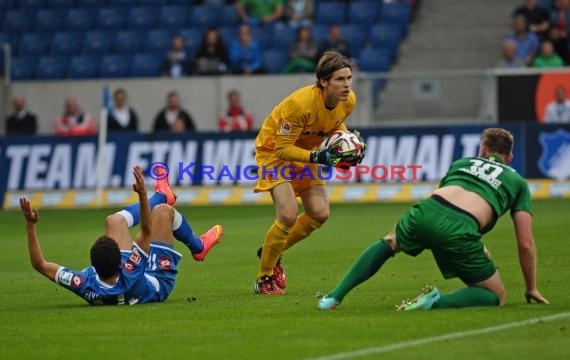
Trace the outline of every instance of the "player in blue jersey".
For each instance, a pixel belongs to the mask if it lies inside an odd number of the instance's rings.
[[[508,166],[513,157],[512,151],[514,142],[513,135],[505,129],[490,128],[481,133],[480,156],[460,159],[452,164],[431,197],[415,204],[400,219],[390,233],[368,247],[355,262],[338,285],[319,301],[319,310],[333,310],[355,286],[367,280],[378,271],[386,261],[400,251],[415,257],[426,249],[431,251],[438,266],[446,279],[459,277],[467,286],[451,293],[441,294],[437,288],[428,287],[417,297],[398,306],[398,310],[457,308],[476,306],[496,306],[505,304],[506,293],[499,273],[480,239],[486,233],[492,229],[500,216],[510,211],[516,234],[519,259],[525,283],[525,297],[527,302],[549,303],[537,290],[536,271],[536,254],[532,228],[532,207],[528,184],[514,169]]]
[[[156,182],[154,194],[148,199],[141,168],[137,166],[133,172],[135,179],[133,189],[138,195],[139,201],[106,218],[106,234],[97,239],[90,252],[91,265],[80,271],[75,271],[44,259],[36,232],[36,224],[39,219],[38,209],[32,209],[28,200],[24,198],[20,198],[20,206],[26,221],[26,227],[30,260],[34,269],[53,281],[81,297],[93,305],[130,305],[165,301],[174,289],[178,263],[183,256],[173,248],[173,237],[182,242],[190,249],[195,260],[202,261],[210,250],[220,241],[223,231],[221,225],[216,225],[200,237],[195,236],[190,226],[182,214],[172,207],[177,199],[168,184],[166,175]],[[140,223],[140,230],[133,242],[128,228]],[[157,171],[163,172],[164,168]]]

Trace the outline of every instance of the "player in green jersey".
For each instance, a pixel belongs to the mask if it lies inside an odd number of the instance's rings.
[[[512,151],[514,140],[512,134],[506,130],[498,128],[488,128],[481,135],[480,156],[460,159],[453,163],[437,189],[426,199],[415,204],[399,220],[390,233],[368,247],[355,262],[335,289],[319,300],[318,308],[322,310],[333,310],[352,289],[375,274],[388,259],[400,251],[415,257],[425,249],[430,249],[445,279],[458,277],[468,286],[451,293],[441,295],[437,288],[427,286],[416,299],[402,302],[396,309],[403,310],[470,307],[475,306],[496,306],[504,304],[506,294],[501,278],[486,249],[480,240],[482,235],[492,229],[500,216],[510,209],[516,235],[519,259],[525,282],[525,297],[527,302],[535,301],[544,304],[549,302],[538,291],[536,281],[536,255],[532,229],[532,209],[528,184],[514,169],[508,166],[513,156]]]

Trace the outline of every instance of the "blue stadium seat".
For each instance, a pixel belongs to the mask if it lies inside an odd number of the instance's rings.
[[[22,80],[29,80],[33,78],[34,64],[32,58],[28,57],[22,58],[11,58],[11,79],[15,81]]]
[[[5,13],[3,23],[4,32],[11,34],[12,33],[22,33],[26,32],[30,29],[31,21],[29,14],[23,11],[14,10],[10,10]]]
[[[222,37],[224,44],[228,50],[232,42],[237,36],[238,28],[235,26],[225,26],[219,28],[219,31]]]
[[[76,56],[72,57],[67,68],[67,78],[72,79],[83,79],[96,78],[98,69],[99,57],[95,56],[87,56],[84,55],[80,56]]]
[[[389,70],[391,62],[390,55],[383,51],[378,49],[370,48],[362,49],[358,58],[358,66],[361,71],[366,72],[385,72]]]
[[[391,47],[396,49],[399,47],[401,39],[400,28],[398,25],[382,24],[377,24],[372,26],[370,34],[369,42],[372,47]]]
[[[325,24],[329,25],[336,24],[341,24],[345,22],[346,6],[344,2],[331,2],[329,3],[322,3],[317,7],[316,18],[316,23],[321,24]]]
[[[138,54],[133,57],[131,68],[131,77],[153,77],[160,76],[160,71],[162,62],[162,58],[153,55],[145,54]]]
[[[114,43],[115,38],[116,34],[113,32],[109,32],[93,31],[87,33],[83,42],[83,53],[87,55],[103,55],[110,52]]]
[[[99,76],[102,78],[123,78],[129,76],[129,71],[131,64],[131,57],[126,55],[105,55],[102,60],[99,69]]]
[[[29,15],[32,14],[40,9],[44,8],[44,0],[19,0],[17,1],[18,7],[18,9],[25,12]]]
[[[108,3],[111,5],[115,7],[119,7],[121,8],[128,9],[134,6],[135,6],[135,0],[112,0]]]
[[[67,61],[66,57],[62,56],[48,56],[48,57],[40,57],[35,70],[35,78],[42,80],[50,80],[63,79],[65,76]]]
[[[15,0],[0,0],[0,9],[5,10],[6,10],[14,8],[15,2]]]
[[[201,42],[204,30],[196,28],[187,28],[181,30],[180,33],[184,40],[185,47],[192,53],[192,49],[194,50],[193,52],[195,53],[199,46]]]
[[[279,49],[288,50],[292,43],[294,43],[296,39],[296,32],[292,31],[287,28],[279,30],[275,30],[271,39],[271,48],[275,49]]]
[[[190,12],[190,8],[181,6],[167,6],[162,8],[160,13],[159,22],[161,28],[180,29],[184,27],[188,21]]]
[[[222,25],[225,26],[237,26],[241,23],[241,19],[235,8],[235,4],[230,4],[224,6],[221,13]]]
[[[48,7],[54,9],[61,9],[66,10],[72,8],[74,5],[75,0],[44,0],[47,6]]]
[[[269,47],[269,43],[271,39],[271,32],[264,28],[260,27],[252,27],[251,29],[252,39],[256,41],[262,48],[263,49],[265,49]]]
[[[156,10],[152,8],[148,7],[134,7],[130,9],[128,17],[128,25],[129,29],[151,29],[156,27],[158,20],[158,15]]]
[[[376,21],[378,13],[378,7],[379,1],[370,1],[366,2],[354,2],[349,4],[348,15],[348,22],[352,24],[359,25],[371,25]]]
[[[36,13],[34,25],[34,30],[41,32],[54,32],[62,30],[64,26],[65,18],[65,13],[60,10],[53,10],[40,10]]]
[[[172,39],[173,35],[172,32],[165,30],[153,30],[148,32],[145,43],[144,49],[146,54],[154,54],[158,56],[164,57],[165,55],[171,47]]]
[[[59,32],[54,34],[51,44],[51,54],[54,55],[68,55],[66,56],[77,54],[80,48],[82,41],[82,36],[76,33],[70,32]]]
[[[93,15],[93,9],[80,8],[82,9],[72,9],[68,11],[66,19],[66,24],[65,28],[69,31],[78,31],[83,32],[87,31],[92,30],[95,22],[95,18]]]
[[[264,67],[265,71],[270,74],[278,74],[282,73],[285,66],[289,60],[288,52],[283,50],[266,50],[263,55]]]
[[[553,7],[554,1],[552,0],[538,0],[537,3],[537,5],[541,6],[549,10],[551,10]]]
[[[311,30],[312,32],[312,36],[314,41],[320,44],[321,43],[327,40],[330,26],[328,25],[313,25]]]
[[[139,5],[157,7],[165,6],[167,3],[167,1],[165,0],[138,0],[137,2]],[[190,1],[187,2],[190,3]]]
[[[341,25],[341,31],[342,37],[348,44],[351,57],[357,57],[360,50],[364,45],[367,40],[369,30],[367,25],[354,25]]]
[[[218,26],[220,22],[219,14],[219,9],[206,5],[201,5],[193,7],[192,12],[190,26],[200,28],[214,27]]]
[[[117,33],[114,48],[115,53],[120,54],[134,54],[140,52],[146,39],[147,34],[143,31],[132,30],[130,31],[121,31]]]
[[[51,34],[47,33],[27,33],[22,36],[19,46],[19,52],[20,56],[40,56],[46,54],[51,40]]]
[[[404,36],[407,35],[409,23],[411,19],[411,5],[407,3],[388,3],[383,6],[381,12],[381,24],[391,24],[400,26],[402,30],[401,34]]]
[[[83,9],[88,9],[92,10],[101,8],[105,6],[106,2],[106,0],[76,0],[76,4],[78,8]]]
[[[124,9],[114,8],[101,8],[98,13],[96,22],[98,30],[118,30],[123,28],[126,21],[127,16],[128,12]]]

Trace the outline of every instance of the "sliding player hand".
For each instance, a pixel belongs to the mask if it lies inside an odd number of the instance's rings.
[[[31,209],[31,205],[27,199],[22,197],[19,201],[20,201],[20,206],[23,214],[25,218],[27,224],[35,224],[38,222],[39,218],[39,210],[37,209]]]
[[[540,304],[549,304],[548,300],[545,298],[535,289],[535,290],[525,292],[525,296],[527,303],[531,304],[531,300],[533,300]]]
[[[133,170],[133,174],[135,178],[135,182],[133,185],[133,189],[136,193],[140,194],[142,193],[146,193],[146,191],[142,170],[139,166],[135,166]]]

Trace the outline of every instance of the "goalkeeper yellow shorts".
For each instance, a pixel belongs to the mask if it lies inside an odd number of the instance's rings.
[[[304,190],[315,185],[325,185],[326,181],[321,171],[319,171],[319,165],[315,164],[289,161],[282,160],[276,157],[273,152],[256,151],[256,161],[258,168],[258,177],[254,192],[270,191],[273,188],[281,183],[290,182],[297,197]]]

